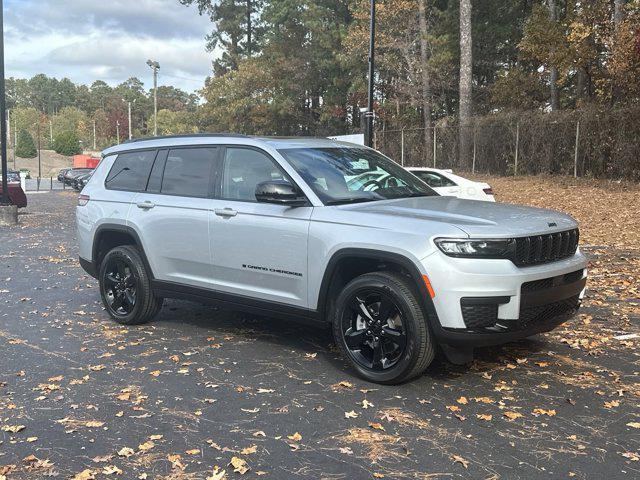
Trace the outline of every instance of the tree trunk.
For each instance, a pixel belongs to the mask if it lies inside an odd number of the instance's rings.
[[[625,0],[615,0],[614,5],[614,23],[616,30],[624,19],[625,15],[624,6]]]
[[[421,72],[422,113],[424,122],[424,149],[423,154],[419,156],[420,162],[420,166],[426,166],[429,158],[433,159],[433,153],[431,108],[431,90],[429,74],[427,64],[428,60],[427,29],[427,22],[425,0],[418,0],[418,13],[419,23]]]
[[[247,57],[251,57],[252,53],[252,24],[251,19],[252,7],[251,0],[247,0],[246,5],[247,9],[246,10],[247,32]]]
[[[550,105],[551,111],[555,111],[559,109],[559,95],[557,83],[558,79],[558,69],[553,65],[551,65],[550,70]],[[557,22],[557,9],[556,0],[549,0],[550,19],[553,23]]]
[[[470,166],[471,156],[471,126],[472,104],[472,7],[471,0],[460,0],[460,61],[459,84],[459,118],[460,122],[459,129],[459,158],[461,166]]]

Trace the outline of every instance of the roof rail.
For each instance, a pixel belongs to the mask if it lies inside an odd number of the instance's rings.
[[[121,143],[132,143],[144,141],[148,141],[157,140],[178,138],[209,137],[228,137],[245,138],[249,138],[249,136],[244,134],[224,133],[196,133],[192,134],[185,134],[167,135],[151,137],[145,137],[132,139],[128,139]]]

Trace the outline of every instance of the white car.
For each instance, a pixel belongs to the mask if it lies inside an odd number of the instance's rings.
[[[406,167],[406,169],[426,183],[439,194],[445,196],[454,196],[464,199],[495,202],[494,195],[491,186],[486,183],[473,181],[459,176],[452,173],[450,169],[445,170],[432,168]]]

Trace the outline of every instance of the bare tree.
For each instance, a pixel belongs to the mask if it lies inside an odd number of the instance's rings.
[[[550,107],[553,112],[559,109],[559,93],[557,84],[558,78],[558,71],[557,66],[551,65],[550,70]],[[550,20],[555,23],[558,20],[557,15],[557,9],[556,0],[549,0]]]
[[[427,16],[425,0],[418,0],[418,13],[419,25],[420,47],[420,65],[422,93],[422,110],[424,126],[424,139],[425,151],[422,156],[421,163],[426,164],[428,154],[434,154],[431,129],[433,125],[431,115],[431,88],[428,67],[428,50],[427,37],[428,31]]]
[[[460,126],[459,135],[460,159],[461,165],[467,166],[470,165],[471,151],[471,126],[470,122],[472,113],[472,16],[472,5],[471,0],[460,0],[460,59],[459,82],[459,112]]]

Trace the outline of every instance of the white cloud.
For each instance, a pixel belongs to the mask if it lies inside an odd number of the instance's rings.
[[[213,28],[208,19],[199,16],[196,9],[183,6],[176,0],[108,0],[98,1],[76,0],[7,0],[6,5],[5,28],[7,33],[5,47],[7,76],[28,77],[41,73],[60,78],[66,76],[79,83],[89,83],[99,78],[113,85],[135,76],[150,84],[151,71],[145,63],[149,57],[161,64],[160,74],[161,84],[173,84],[189,91],[201,88],[205,78],[210,72],[212,55],[206,52],[204,36]]]

